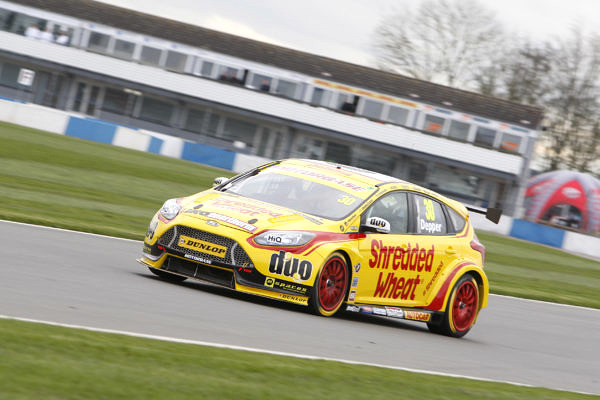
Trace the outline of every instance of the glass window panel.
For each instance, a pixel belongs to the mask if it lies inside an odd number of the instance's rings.
[[[18,77],[21,67],[10,63],[3,63],[1,67],[0,78],[0,84],[10,87],[14,88],[18,88],[22,87],[18,84]]]
[[[220,117],[218,114],[210,114],[207,128],[209,133],[215,135],[216,135],[218,128]]]
[[[466,123],[455,121],[451,121],[450,124],[448,136],[457,139],[467,141],[470,125]]]
[[[384,196],[375,202],[370,207],[363,216],[363,222],[372,217],[378,217],[387,220],[390,224],[390,234],[404,234],[408,233],[408,205],[407,194],[404,192],[393,192]]]
[[[156,99],[144,97],[139,117],[141,119],[165,125],[169,125],[170,121],[174,108],[173,104]]]
[[[456,197],[460,195],[464,198],[478,198],[483,189],[483,179],[468,172],[454,168],[437,165],[430,169],[427,179],[427,187],[447,195]]]
[[[251,82],[251,86],[258,89],[265,91],[269,91],[273,79],[265,75],[257,74],[253,74]]]
[[[504,133],[502,137],[501,148],[512,152],[519,152],[520,145],[522,140],[522,137],[516,135],[505,133]]]
[[[147,46],[143,46],[140,57],[140,61],[143,63],[158,66],[160,62],[161,52],[162,52],[160,49]]]
[[[202,64],[201,71],[201,75],[204,76],[208,77],[212,76],[212,72],[214,67],[214,63],[205,61]]]
[[[482,127],[478,127],[476,133],[475,139],[475,143],[478,144],[493,147],[494,143],[495,143],[496,131],[492,129]]]
[[[224,66],[220,65],[222,66],[219,66],[219,79],[221,80],[230,82],[235,83],[239,83],[239,81],[237,77],[238,71],[237,69],[230,67]]]
[[[101,108],[104,110],[119,114],[125,114],[129,112],[128,107],[131,108],[128,104],[129,95],[122,90],[118,89],[106,88],[103,103]]]
[[[384,153],[382,151],[358,146],[353,148],[353,157],[355,166],[389,175],[393,174],[395,163],[395,159],[393,155]]]
[[[259,145],[257,151],[257,155],[260,156],[265,157],[266,155],[266,151],[269,139],[270,139],[270,129],[266,127],[262,127],[262,133]]]
[[[168,69],[180,72],[184,72],[187,56],[185,54],[169,50],[167,54],[167,58],[165,67]]]
[[[428,114],[426,114],[425,117],[425,121],[424,125],[423,130],[434,133],[441,133],[444,125],[445,119],[440,117]]]
[[[409,165],[408,178],[409,181],[419,184],[424,184],[427,172],[427,167],[425,164],[412,161]]]
[[[108,46],[109,40],[110,40],[110,36],[96,32],[91,32],[88,43],[88,49],[92,50],[105,52]]]
[[[185,125],[185,129],[198,133],[202,133],[202,128],[205,116],[205,112],[201,110],[193,109],[189,109],[188,112],[186,121]]]
[[[295,97],[296,87],[297,87],[296,83],[291,82],[283,80],[279,80],[277,87],[276,93],[289,98],[293,98]]]
[[[410,111],[399,107],[391,106],[390,107],[389,112],[387,120],[396,124],[405,125],[407,121],[409,112]]]
[[[441,235],[446,234],[447,230],[445,217],[441,204],[430,198],[424,196],[413,194],[412,197],[413,197],[416,211],[416,233],[420,234],[435,235]]]
[[[381,115],[383,107],[382,103],[370,100],[364,100],[364,104],[363,109],[361,115],[374,119],[381,119]]]
[[[466,223],[465,219],[452,209],[448,207],[445,209],[447,210],[451,220],[454,228],[454,232],[461,232],[464,228],[466,224]]]
[[[236,119],[232,118],[227,118],[224,125],[224,128],[222,137],[223,137],[232,141],[240,141],[250,145],[252,145],[257,128],[257,125],[249,122]]]
[[[311,103],[317,105],[327,106],[331,95],[330,91],[319,88],[315,88],[312,96]]]
[[[332,142],[327,142],[327,148],[325,154],[325,161],[337,162],[343,164],[349,165],[351,162],[351,150],[350,146],[344,144]]]
[[[125,40],[117,39],[115,42],[114,55],[122,58],[131,59],[135,48],[135,43],[126,41]]]

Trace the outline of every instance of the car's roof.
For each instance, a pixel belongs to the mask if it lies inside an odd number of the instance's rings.
[[[362,186],[384,187],[388,185],[393,187],[400,184],[404,188],[430,195],[442,201],[453,208],[465,217],[467,215],[467,211],[463,204],[455,200],[446,197],[438,193],[410,182],[405,181],[398,178],[379,173],[356,167],[325,161],[305,159],[285,159],[277,162],[277,165],[283,165],[292,166],[296,168],[306,168],[315,171],[317,170],[329,176],[335,177],[347,182]]]

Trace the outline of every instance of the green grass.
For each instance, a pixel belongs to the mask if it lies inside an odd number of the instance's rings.
[[[209,188],[215,176],[230,176],[231,172],[203,166],[198,164],[131,150],[38,131],[23,127],[0,123],[0,218],[142,240],[149,220],[166,199],[188,195]]]
[[[181,344],[8,320],[0,320],[0,399],[112,399],[321,399],[325,398],[346,399],[391,399],[400,397],[411,399],[583,399],[591,396],[553,390],[413,373],[376,367],[352,365],[329,361],[309,360],[186,344]]]
[[[202,166],[194,163],[48,133],[12,125],[0,123],[0,218],[53,226],[142,240],[151,217],[165,199],[188,195],[209,188],[215,176],[230,176],[231,172]],[[600,263],[543,246],[496,235],[478,232],[480,238],[487,248],[487,271],[490,281],[491,292],[501,294],[600,308]]]

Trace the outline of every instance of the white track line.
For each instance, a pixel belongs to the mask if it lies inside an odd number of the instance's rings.
[[[66,232],[77,234],[87,235],[110,239],[126,241],[143,244],[143,241],[124,238],[115,237],[99,234],[78,231],[61,228],[52,227],[41,225],[32,224],[0,219],[0,222],[8,223],[18,225],[28,226],[57,231]],[[501,297],[521,301],[552,305],[570,308],[576,308],[591,311],[600,312],[600,309],[586,307],[545,301],[540,300],[528,299],[505,295],[489,294],[490,296]]]
[[[398,370],[409,372],[448,377],[470,379],[480,381],[500,383],[505,383],[518,386],[529,387],[535,387],[528,384],[478,377],[433,371],[379,364],[332,358],[307,355],[303,354],[283,352],[249,347],[210,342],[200,341],[147,334],[77,325],[60,323],[56,322],[10,316],[0,314],[0,319],[13,320],[24,322],[35,323],[67,328],[78,329],[95,332],[123,335],[133,337],[157,340],[170,342],[236,350],[280,356],[284,356],[312,360],[320,360],[338,362],[347,364],[368,366]]]

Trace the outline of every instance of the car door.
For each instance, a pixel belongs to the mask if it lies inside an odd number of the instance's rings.
[[[436,272],[439,276],[441,268],[447,263],[445,248],[438,243],[446,234],[446,216],[440,203],[430,197],[406,191],[393,191],[384,195],[373,203],[361,216],[361,227],[368,220],[374,217],[382,218],[389,222],[390,228],[389,233],[373,232],[363,228],[364,236],[358,242],[361,259],[361,268],[357,275],[359,280],[354,295],[356,303],[390,305],[425,306]]]

